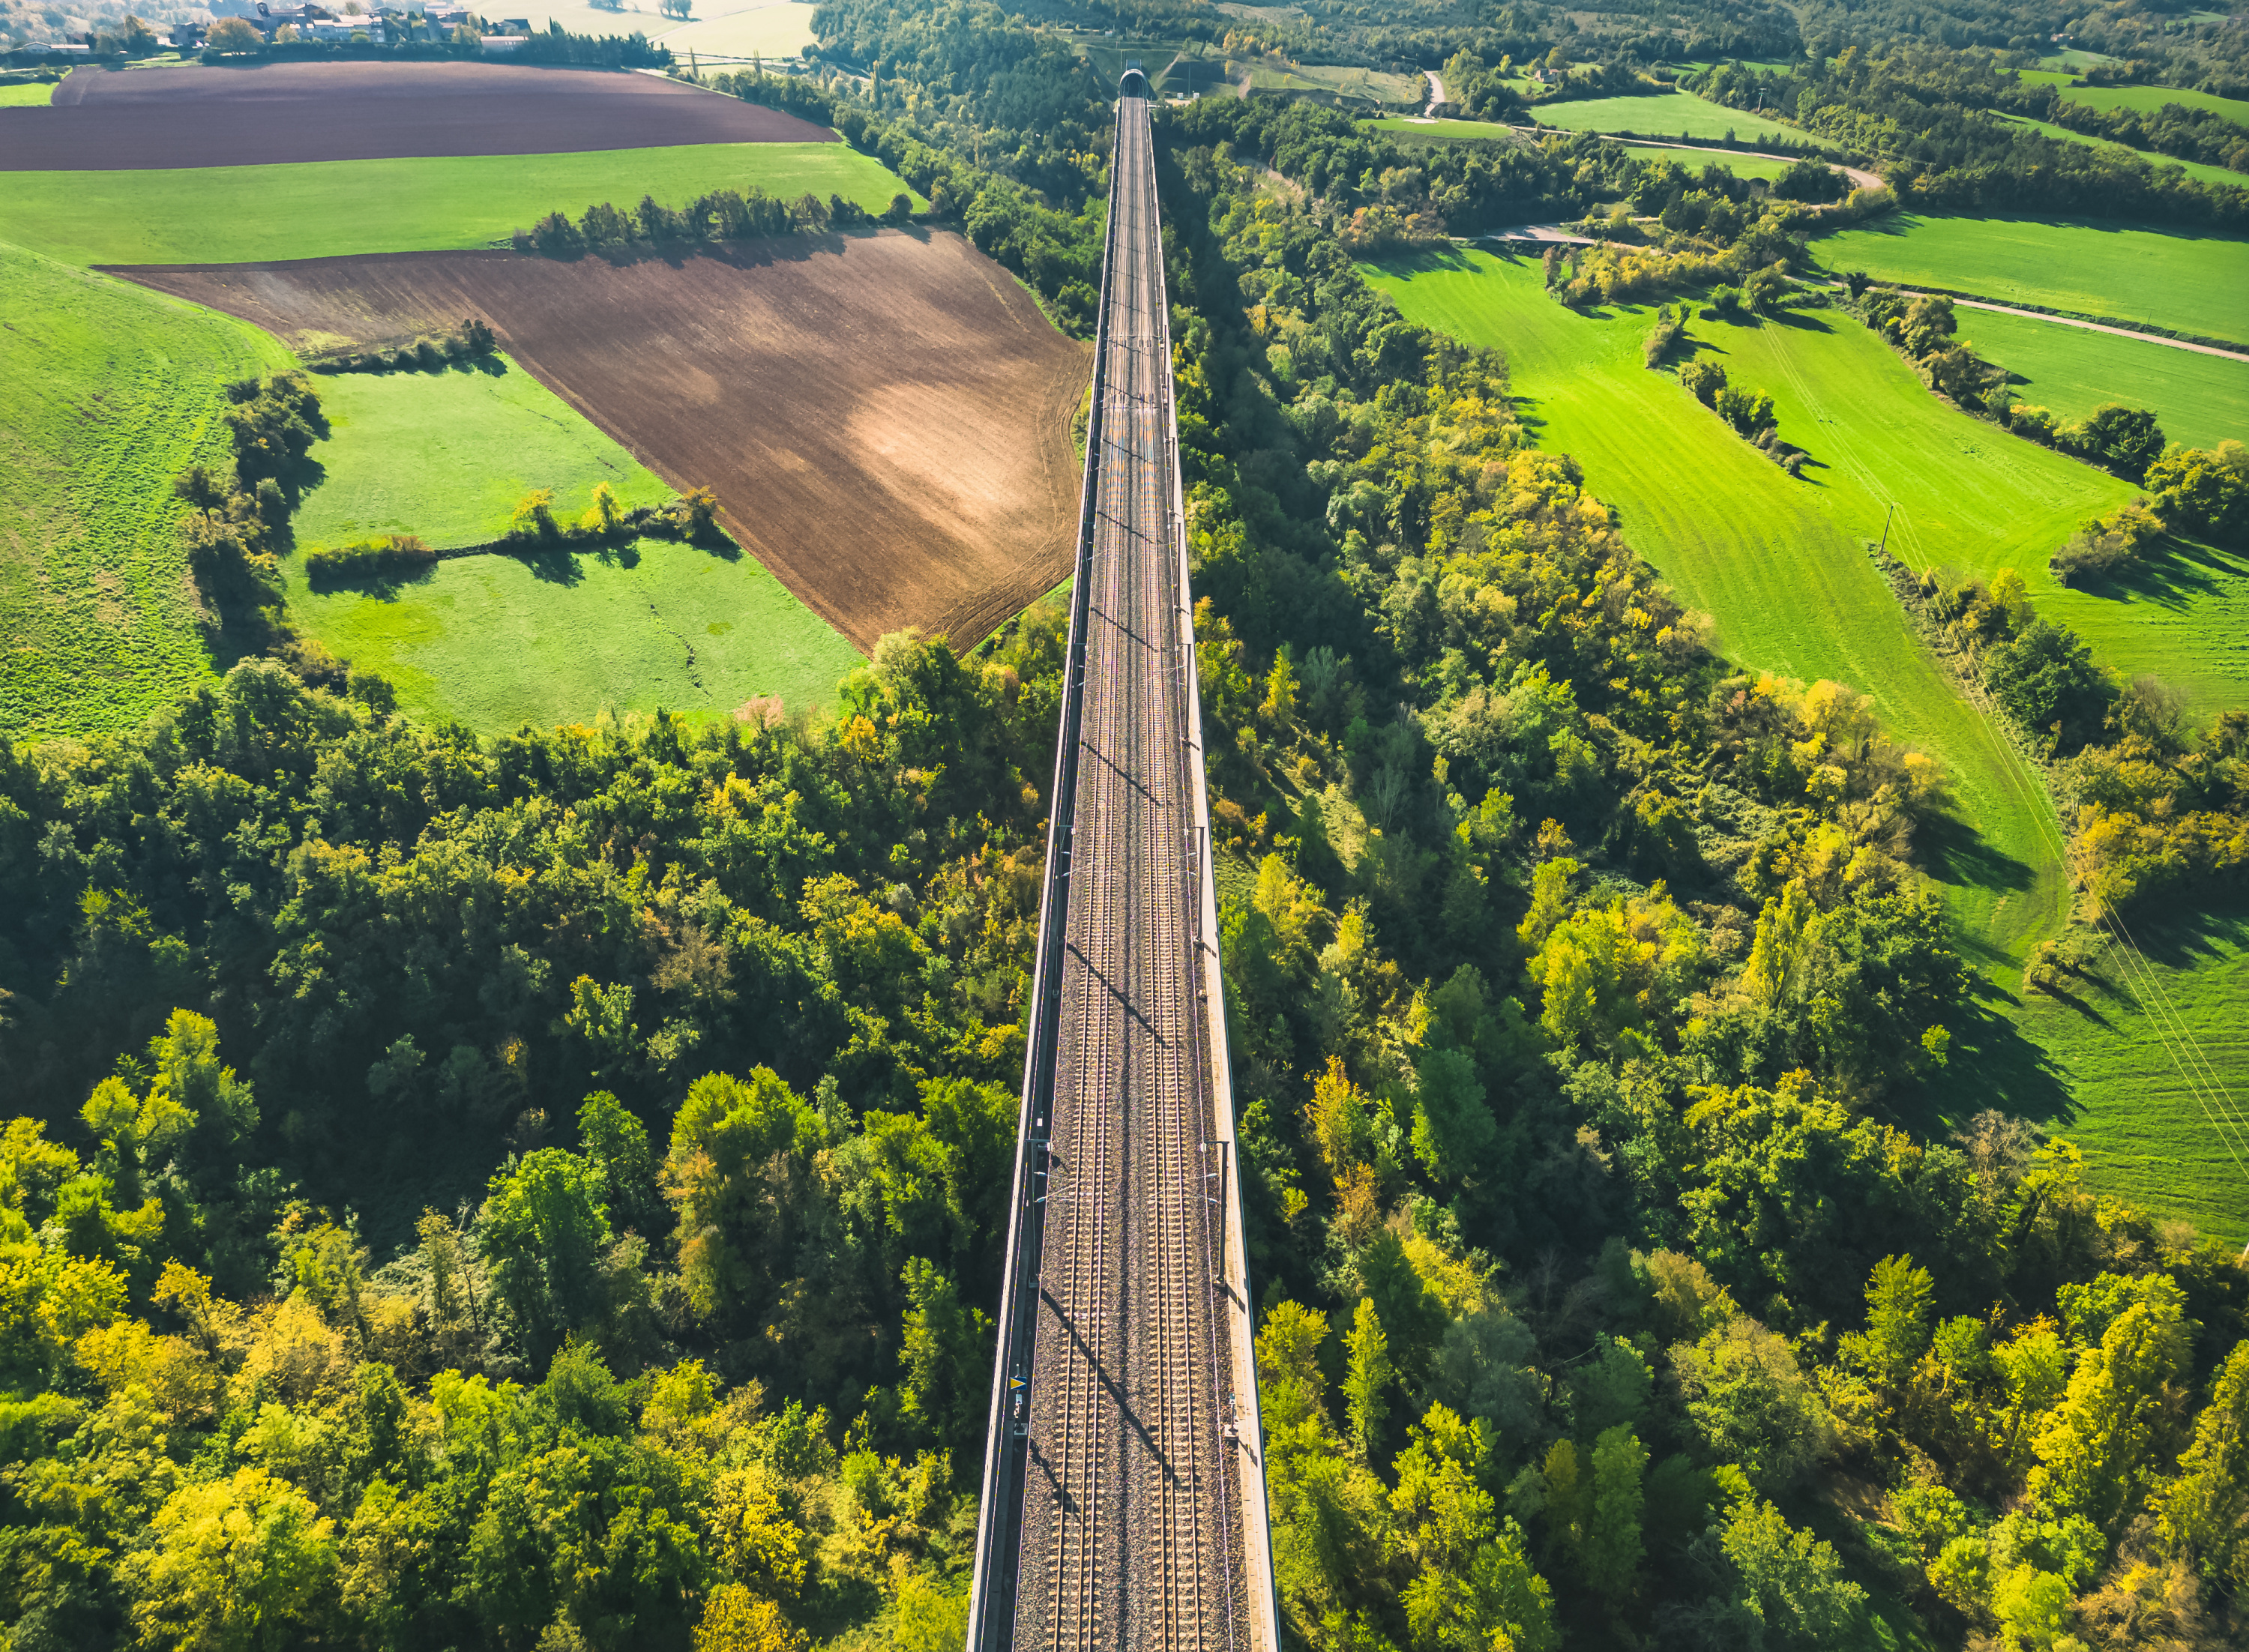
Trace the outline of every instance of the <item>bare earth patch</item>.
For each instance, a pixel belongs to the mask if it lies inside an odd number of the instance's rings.
[[[1019,284],[958,235],[887,230],[876,234],[746,243],[636,259],[558,261],[507,252],[411,253],[254,265],[142,267],[112,271],[244,319],[294,342],[338,335],[371,345],[484,317],[512,357],[676,487],[711,487],[736,538],[795,593],[863,650],[883,634],[912,625],[967,647],[1068,575],[1080,480],[1069,428],[1091,367],[1089,350],[1057,333]]]
[[[51,106],[0,111],[0,171],[133,170],[365,159],[586,152],[709,143],[836,141],[833,132],[794,116],[649,74],[473,63],[389,64],[361,62],[183,67],[129,71],[75,70],[59,85]]]

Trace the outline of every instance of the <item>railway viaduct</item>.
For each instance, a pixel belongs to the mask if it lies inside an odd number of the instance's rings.
[[[1148,86],[1136,67],[1121,82],[1070,625],[971,1607],[970,1652],[1083,1648],[1279,1652],[1226,1039]]]

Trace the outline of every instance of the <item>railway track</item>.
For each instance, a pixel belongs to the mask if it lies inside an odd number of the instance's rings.
[[[1276,1649],[1271,1573],[1222,1018],[1158,201],[1145,82],[1128,71],[1120,99],[1069,645],[972,1610],[972,1648]]]

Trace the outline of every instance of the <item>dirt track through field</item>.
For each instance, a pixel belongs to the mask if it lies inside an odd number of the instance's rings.
[[[391,64],[361,62],[109,71],[79,68],[63,79],[50,106],[0,110],[0,170],[132,170],[384,158],[569,153],[711,143],[834,141],[832,132],[788,114],[647,74],[473,63]]]
[[[676,487],[710,486],[734,536],[784,583],[863,650],[884,633],[913,625],[967,647],[1068,576],[1080,478],[1069,428],[1090,373],[1087,349],[1057,333],[1019,284],[957,235],[890,230],[874,234],[742,243],[630,262],[557,261],[506,252],[413,253],[256,265],[133,268],[113,272],[242,318],[290,339],[391,340],[483,316],[512,356]]]

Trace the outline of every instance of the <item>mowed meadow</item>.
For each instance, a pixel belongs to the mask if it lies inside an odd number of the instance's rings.
[[[2168,437],[2191,446],[2213,447],[2221,440],[2249,438],[2249,362],[2177,348],[2148,339],[2116,337],[2034,318],[1963,308],[1957,312],[1960,336],[1971,342],[1978,356],[2008,369],[2019,399],[2078,421],[2105,403],[2120,401],[2154,411]]]
[[[2249,292],[2249,239],[2191,230],[2006,217],[1932,216],[1896,211],[1813,242],[1812,250],[1824,270],[1836,274],[1861,270],[1880,281],[1937,287],[1998,302],[2029,305],[2103,319],[2116,319],[2227,340],[2241,340],[2249,331],[2243,295]]]
[[[0,731],[19,737],[125,730],[214,669],[213,650],[177,525],[185,508],[171,493],[172,477],[193,463],[222,463],[230,451],[221,419],[227,381],[288,366],[289,353],[268,335],[223,314],[78,270],[0,243],[0,377],[7,403],[0,424]]]
[[[2154,1026],[2126,1011],[2080,1027],[2022,1004],[2019,970],[2030,947],[2063,926],[2069,905],[2060,822],[2037,779],[1922,648],[1866,547],[1890,526],[1890,549],[1915,565],[2023,572],[2042,611],[2085,632],[2104,661],[2114,652],[2176,681],[2164,643],[2129,606],[2053,588],[2045,559],[2082,518],[2133,497],[2130,485],[1943,407],[1883,342],[1845,312],[1812,310],[1755,326],[1695,320],[1688,330],[1696,353],[1774,398],[1780,436],[1811,453],[1804,478],[1792,480],[1641,356],[1652,305],[1576,315],[1545,293],[1540,262],[1462,251],[1365,269],[1409,319],[1506,353],[1521,416],[1541,446],[1577,458],[1592,493],[1618,508],[1627,538],[1692,604],[1715,616],[1719,648],[1749,670],[1843,682],[1870,696],[1892,737],[1929,751],[1947,766],[1957,802],[1955,829],[1924,847],[1956,919],[1965,954],[1985,975],[1986,1023],[1966,1030],[1938,1106],[1964,1116],[1987,1104],[2060,1121],[2095,1155],[2106,1142],[2143,1140],[2151,1107],[2138,1075],[2163,1059]],[[2165,1145],[2181,1167],[2173,1189],[2139,1189],[2162,1208],[2249,1237],[2249,1191],[2229,1177],[2216,1141],[2188,1133]],[[2246,682],[2219,663],[2179,686],[2239,703]],[[2220,650],[2232,609],[2211,605],[2194,621]]]
[[[628,209],[645,194],[675,207],[706,191],[757,189],[777,197],[837,195],[877,214],[907,187],[878,161],[839,143],[740,143],[541,154],[400,158],[122,172],[0,172],[0,221],[14,240],[65,262],[82,264],[226,264],[411,250],[506,246],[512,232],[557,209],[574,215],[603,200]]]
[[[389,678],[409,712],[491,732],[587,719],[602,709],[722,716],[761,696],[801,709],[828,704],[841,677],[862,661],[857,650],[740,550],[646,540],[593,550],[507,552],[443,559],[421,575],[314,586],[299,556],[284,561],[292,620],[343,659]],[[527,373],[497,356],[448,369],[323,376],[318,382],[333,434],[311,452],[315,476],[294,523],[300,549],[410,532],[440,551],[499,539],[526,494],[546,491],[558,520],[572,521],[588,510],[600,484],[626,510],[668,503],[676,490]]]

